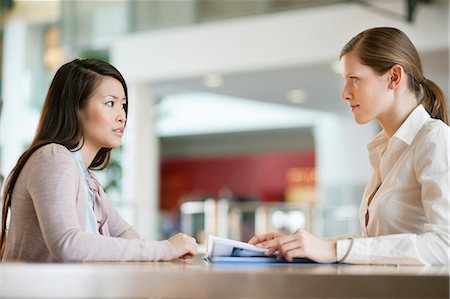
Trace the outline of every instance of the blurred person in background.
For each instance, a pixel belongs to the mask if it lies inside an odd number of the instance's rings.
[[[44,105],[36,134],[30,146],[20,158],[8,177],[4,188],[1,232],[0,241],[2,261],[49,262],[111,261],[163,261],[178,258],[189,258],[197,254],[197,245],[195,239],[183,234],[177,234],[167,240],[159,241],[144,239],[127,223],[123,220],[116,210],[109,202],[93,170],[107,167],[112,149],[120,146],[126,124],[128,100],[126,82],[116,68],[105,62],[93,59],[80,60],[76,59],[60,67],[50,86]],[[11,210],[9,227],[7,223],[9,210]]]
[[[418,52],[407,36],[399,29],[383,27],[367,30],[355,36],[344,47],[340,55],[345,83],[341,97],[348,103],[357,124],[364,124],[376,119],[383,129],[368,145],[369,157],[374,172],[366,187],[360,207],[359,215],[363,236],[341,237],[326,239],[317,237],[303,230],[287,235],[272,233],[255,236],[248,242],[267,249],[266,254],[275,254],[289,261],[296,257],[305,257],[318,262],[342,262],[360,264],[449,264],[450,254],[450,194],[450,162],[448,108],[444,93],[435,83],[424,76]]]

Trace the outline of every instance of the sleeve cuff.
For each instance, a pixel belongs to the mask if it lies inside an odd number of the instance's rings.
[[[342,259],[347,255],[348,255],[348,251],[350,250],[351,242],[353,242],[349,239],[345,239],[343,240],[338,240],[336,246],[336,260],[344,262]]]
[[[150,261],[168,261],[173,259],[174,258],[170,244],[167,240],[161,241],[157,241],[145,239],[141,239],[146,243],[144,243],[145,245],[142,249],[144,250],[143,255],[143,260]]]

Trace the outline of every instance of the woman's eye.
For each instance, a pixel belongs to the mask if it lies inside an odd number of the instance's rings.
[[[358,79],[355,77],[350,77],[350,79],[353,83],[354,82]]]
[[[104,104],[110,107],[113,107],[114,106],[114,102],[113,101],[109,101]]]

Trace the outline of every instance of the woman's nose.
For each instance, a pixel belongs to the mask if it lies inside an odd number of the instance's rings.
[[[347,100],[347,101],[351,100],[351,94],[346,84],[343,88],[341,95],[341,99],[343,100]]]
[[[122,123],[126,122],[126,114],[124,110],[120,110],[122,111],[120,112],[118,117],[118,121]]]

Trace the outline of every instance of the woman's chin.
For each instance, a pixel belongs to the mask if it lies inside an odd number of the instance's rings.
[[[371,119],[359,117],[358,116],[354,116],[354,119],[357,124],[362,125],[366,124],[371,121]]]
[[[107,144],[109,145],[105,147],[110,148],[115,149],[120,147],[122,143],[120,142],[111,142],[113,143]]]

